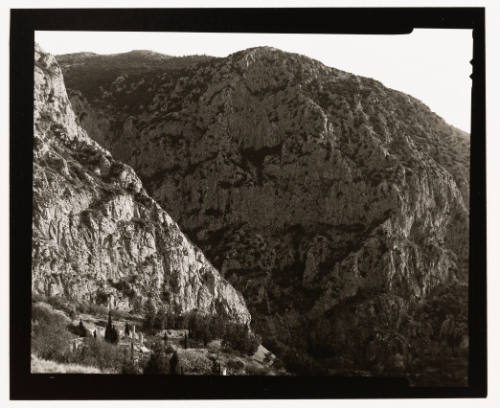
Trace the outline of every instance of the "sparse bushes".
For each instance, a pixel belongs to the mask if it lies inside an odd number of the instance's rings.
[[[55,309],[61,310],[62,311],[69,315],[70,315],[74,314],[75,308],[73,304],[71,303],[65,298],[61,296],[54,296],[50,297],[45,297],[43,301],[47,302],[49,304]]]
[[[73,319],[77,314],[102,315],[106,315],[108,312],[108,308],[102,304],[90,303],[79,301],[69,300],[62,296],[54,296],[48,297],[34,294],[32,297],[32,303],[41,302],[45,302],[51,305],[55,309],[61,310],[67,314]],[[129,313],[124,311],[114,310],[113,312],[115,316],[123,319],[131,317]]]

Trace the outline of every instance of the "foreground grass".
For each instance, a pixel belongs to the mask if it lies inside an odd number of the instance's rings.
[[[31,355],[31,373],[47,373],[70,374],[110,374],[114,372],[110,371],[102,370],[96,367],[80,365],[76,364],[68,363],[59,363],[55,361],[41,359],[34,355]]]

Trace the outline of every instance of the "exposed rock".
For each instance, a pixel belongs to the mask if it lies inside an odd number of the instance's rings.
[[[33,215],[32,292],[50,296],[60,295],[79,301],[105,304],[118,309],[139,309],[146,299],[165,305],[177,313],[183,313],[196,309],[203,314],[217,314],[224,318],[244,323],[251,321],[243,298],[215,269],[207,260],[201,251],[186,238],[172,219],[145,191],[140,180],[131,167],[116,160],[79,126],[66,93],[61,71],[55,59],[36,46],[35,53]]]
[[[315,342],[328,346],[336,357],[331,366],[398,372],[403,364],[400,357],[389,363],[368,364],[362,350],[381,330],[386,343],[389,331],[398,331],[402,317],[412,314],[436,287],[467,282],[468,251],[469,143],[467,134],[451,127],[415,98],[386,88],[377,81],[348,74],[305,57],[264,47],[242,51],[221,59],[185,60],[182,70],[165,63],[132,70],[126,64],[104,78],[102,65],[77,66],[69,55],[60,57],[74,106],[82,124],[96,140],[139,173],[148,192],[166,208],[229,281],[244,294],[259,332],[266,338],[306,352],[321,361],[321,351],[310,345]],[[403,355],[402,344],[396,354]]]

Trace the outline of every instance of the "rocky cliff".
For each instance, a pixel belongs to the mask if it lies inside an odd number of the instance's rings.
[[[379,82],[331,68],[309,58],[266,47],[237,52],[226,58],[191,57],[148,64],[146,56],[141,70],[133,64],[113,65],[115,56],[74,60],[72,56],[60,56],[71,99],[83,127],[113,155],[133,167],[144,181],[145,188],[174,218],[228,280],[245,295],[255,326],[273,348],[291,360],[300,353],[309,365],[317,361],[330,370],[351,368],[379,372],[419,371],[418,361],[419,336],[436,338],[449,313],[440,311],[430,327],[422,321],[423,309],[444,288],[467,297],[469,135],[451,127],[415,98],[385,87]],[[466,342],[466,310],[450,312],[457,327],[457,342]],[[426,355],[429,344],[419,350]]]
[[[244,323],[250,322],[250,316],[242,296],[211,265],[200,250],[187,239],[173,220],[146,192],[140,180],[131,167],[116,160],[79,126],[67,95],[61,71],[55,59],[37,46],[35,52],[33,196],[32,286],[33,293],[51,296],[59,295],[79,301],[103,304],[123,310],[139,309],[148,298],[158,305],[165,305],[178,314],[196,309],[203,314],[219,315],[223,318]]]

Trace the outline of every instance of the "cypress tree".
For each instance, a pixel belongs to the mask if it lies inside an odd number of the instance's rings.
[[[170,360],[170,374],[173,375],[183,375],[184,373],[183,365],[179,358],[177,351],[175,351]]]
[[[108,317],[108,321],[105,332],[105,339],[107,342],[114,343],[118,343],[119,337],[118,331],[116,329],[113,324],[112,320],[111,311],[109,311]]]

